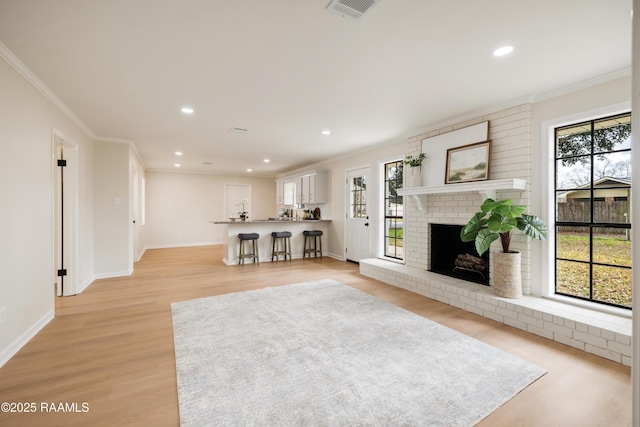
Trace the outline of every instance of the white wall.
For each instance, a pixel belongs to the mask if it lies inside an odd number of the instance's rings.
[[[447,120],[454,125],[441,125],[408,139],[393,142],[336,159],[312,165],[314,169],[329,169],[330,202],[323,211],[323,216],[333,220],[329,229],[329,254],[339,258],[344,255],[345,197],[345,170],[366,166],[371,166],[371,182],[379,182],[377,163],[395,157],[402,158],[406,154],[418,154],[423,139],[488,120],[490,121],[490,138],[493,142],[491,178],[523,178],[529,182],[526,192],[500,192],[498,198],[511,198],[514,202],[527,205],[529,212],[540,216],[551,226],[553,217],[549,215],[542,203],[550,197],[547,179],[543,174],[542,145],[548,142],[541,135],[542,122],[599,108],[605,110],[607,106],[629,102],[631,94],[630,76],[618,79],[547,99],[534,104],[525,104],[492,112],[480,113],[476,116]],[[464,224],[479,207],[482,201],[478,193],[457,194],[431,196],[427,213],[418,212],[415,202],[410,198],[405,199],[405,239],[406,263],[411,266],[428,269],[428,222],[440,222]],[[537,295],[544,293],[543,285],[548,278],[539,267],[547,264],[542,254],[549,242],[532,241],[523,235],[516,233],[512,239],[512,247],[523,253],[523,284],[526,293]],[[378,194],[370,194],[372,206],[377,207],[379,202]],[[379,237],[373,228],[372,251],[376,248]],[[380,211],[372,211],[372,220],[379,221]]]
[[[130,259],[131,241],[129,221],[130,213],[130,192],[129,175],[130,171],[129,154],[129,146],[123,143],[101,142],[95,142],[94,153],[94,203],[95,277],[109,277],[130,274],[132,266]]]
[[[250,218],[255,219],[264,219],[276,216],[276,187],[274,178],[266,178],[246,176],[228,176],[201,174],[159,172],[147,171],[146,176],[146,223],[143,227],[143,236],[146,247],[150,248],[157,247],[183,246],[203,244],[222,244],[226,225],[213,225],[210,221],[227,221],[224,212],[224,184],[251,184],[251,207]]]
[[[0,145],[2,149],[4,163],[0,171],[0,201],[0,218],[2,241],[0,248],[0,266],[3,273],[0,288],[0,307],[6,307],[7,321],[0,326],[0,366],[4,363],[42,327],[52,318],[54,310],[52,201],[53,179],[52,139],[54,129],[62,135],[77,144],[79,161],[79,226],[88,231],[93,228],[93,180],[90,172],[93,146],[91,139],[61,113],[49,101],[6,62],[0,58]],[[79,240],[78,280],[80,284],[91,279],[93,259],[93,242],[91,233],[81,233]]]
[[[326,243],[329,255],[338,259],[345,259],[345,220],[347,191],[346,176],[347,171],[364,167],[369,167],[371,171],[369,180],[377,189],[377,184],[381,179],[378,168],[379,163],[403,158],[406,151],[406,140],[379,145],[368,149],[360,150],[356,153],[316,164],[311,167],[290,171],[284,175],[301,173],[310,170],[327,170],[327,184],[328,190],[327,199],[331,202],[319,206],[322,213],[322,218],[332,220],[328,228]],[[376,224],[380,217],[381,212],[379,204],[378,192],[374,190],[368,193],[369,201],[369,215],[372,224]],[[376,249],[379,243],[377,233],[372,231],[371,256],[376,256]]]
[[[531,122],[532,158],[534,162],[532,170],[532,191],[531,196],[532,208],[541,215],[550,226],[549,239],[538,245],[533,245],[532,263],[540,268],[534,269],[536,279],[533,283],[532,292],[537,295],[553,294],[553,280],[554,230],[552,226],[554,216],[553,191],[553,149],[550,143],[549,133],[553,127],[617,113],[624,109],[628,111],[631,107],[631,75],[580,90],[558,96],[533,104]]]

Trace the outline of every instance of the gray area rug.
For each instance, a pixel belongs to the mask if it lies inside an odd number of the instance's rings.
[[[471,426],[481,420],[545,373],[544,369],[484,343],[332,280],[322,280],[174,303],[172,309],[181,426]]]

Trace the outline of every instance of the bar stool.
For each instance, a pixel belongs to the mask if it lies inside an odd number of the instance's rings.
[[[291,261],[291,245],[290,240],[292,233],[288,231],[282,231],[280,232],[271,232],[272,240],[272,254],[271,261],[273,261],[275,256],[275,261],[278,262],[280,255],[284,255],[284,260],[286,261],[288,255]]]
[[[313,252],[315,258],[319,252],[322,259],[322,241],[321,237],[323,234],[323,230],[306,230],[302,232],[304,236],[303,255],[303,260],[308,253],[310,259]],[[318,239],[319,241],[319,250],[318,247]],[[313,247],[311,247],[311,243],[313,243]],[[309,240],[309,244],[307,243]]]
[[[259,263],[258,245],[257,242],[259,238],[259,233],[239,233],[238,236],[240,245],[239,260],[239,264],[244,265],[246,258],[252,258],[254,263],[260,264]],[[253,243],[252,244],[252,253],[245,253],[245,243],[249,242]]]

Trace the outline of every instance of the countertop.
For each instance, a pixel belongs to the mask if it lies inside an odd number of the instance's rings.
[[[328,219],[317,219],[319,220],[311,219],[265,219],[251,220],[251,219],[243,221],[238,219],[234,221],[229,220],[227,221],[208,221],[214,224],[239,224],[262,223],[293,223],[291,222],[300,223],[306,223],[329,222],[332,220]]]

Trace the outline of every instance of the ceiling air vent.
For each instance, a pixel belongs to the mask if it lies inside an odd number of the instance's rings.
[[[378,4],[382,0],[333,0],[328,7],[328,10],[341,15],[358,21],[366,15],[374,6]]]

